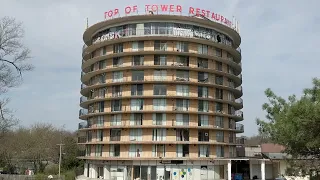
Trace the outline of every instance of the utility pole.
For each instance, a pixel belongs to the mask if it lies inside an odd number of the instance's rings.
[[[58,144],[56,145],[60,146],[59,160],[59,176],[58,176],[60,179],[61,171],[61,167],[62,153],[62,146],[65,144]]]

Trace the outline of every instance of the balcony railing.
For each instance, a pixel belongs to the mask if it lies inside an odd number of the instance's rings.
[[[80,98],[80,103],[86,102],[88,99],[87,97],[83,96],[81,97]]]
[[[241,48],[239,46],[236,50],[241,54]]]
[[[236,143],[239,144],[244,144],[245,142],[245,138],[243,137],[236,137]]]
[[[78,129],[80,130],[81,129],[88,128],[89,127],[87,122],[82,122],[78,124]]]
[[[87,87],[85,84],[81,84],[81,89],[83,89]]]
[[[243,99],[241,98],[237,98],[239,99],[235,99],[235,102],[241,104],[243,104]]]
[[[236,88],[238,90],[242,92],[243,92],[243,90],[242,86],[240,86]]]
[[[239,117],[242,117],[243,119],[243,112],[239,110],[237,110],[236,112],[235,110],[235,115]]]
[[[239,123],[236,123],[236,130],[242,132],[244,132],[244,125]]]
[[[88,114],[88,110],[86,109],[80,109],[79,112],[79,116],[87,115]]]

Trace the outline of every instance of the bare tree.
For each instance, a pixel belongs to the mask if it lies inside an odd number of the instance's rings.
[[[30,50],[23,45],[22,40],[24,36],[24,31],[22,25],[22,23],[18,22],[13,18],[8,17],[0,18],[0,95],[8,91],[10,88],[18,86],[22,80],[22,73],[26,71],[31,71],[33,68],[33,66],[27,62],[30,58]],[[4,99],[0,101],[0,138],[3,133],[13,126],[16,125],[17,121],[14,117],[12,112],[6,107],[10,99]]]

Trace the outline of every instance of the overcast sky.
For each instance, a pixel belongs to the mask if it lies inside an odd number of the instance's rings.
[[[11,97],[10,107],[16,110],[16,115],[20,120],[22,125],[29,125],[36,122],[50,122],[57,126],[63,126],[67,129],[76,130],[79,121],[78,116],[80,92],[80,75],[82,44],[83,46],[82,35],[85,29],[86,20],[88,16],[90,25],[103,20],[105,11],[115,8],[123,9],[126,5],[167,4],[173,3],[182,5],[185,10],[190,6],[207,9],[221,14],[230,19],[235,16],[240,22],[242,41],[241,47],[242,49],[244,117],[245,135],[257,134],[256,117],[265,117],[261,107],[266,100],[264,90],[270,87],[276,94],[287,97],[292,94],[300,95],[303,88],[311,86],[311,78],[319,75],[319,66],[320,28],[320,17],[318,11],[320,0],[270,0],[266,1],[258,0],[171,0],[163,0],[159,1],[153,0],[98,0],[92,1],[80,0],[1,0],[0,17],[11,16],[24,23],[25,31],[25,43],[32,51],[33,58],[31,61],[37,69],[24,75],[24,82],[22,86],[11,90],[7,95]]]

